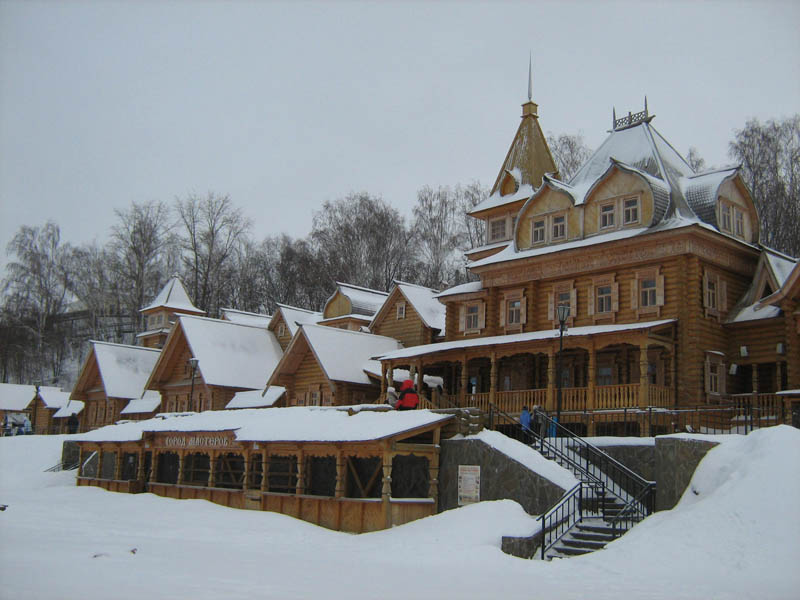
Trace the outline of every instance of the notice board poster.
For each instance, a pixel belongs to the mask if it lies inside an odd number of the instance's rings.
[[[458,506],[480,502],[480,466],[468,465],[459,465],[458,472]]]

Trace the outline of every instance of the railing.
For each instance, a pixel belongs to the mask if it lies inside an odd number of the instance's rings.
[[[638,406],[640,384],[624,384],[620,385],[597,386],[595,389],[595,398],[594,405],[595,409],[612,409]],[[586,407],[584,405],[577,410],[582,410]]]
[[[69,463],[59,462],[52,466],[46,469],[45,472],[57,472],[62,471],[75,470],[79,466],[79,462],[75,462]]]
[[[586,408],[587,388],[579,387],[573,388],[562,388],[562,410],[566,411],[573,410],[582,410]]]
[[[473,394],[467,394],[464,399],[463,407],[475,407],[487,412],[489,411],[490,397],[490,393],[475,393]]]
[[[637,523],[643,520],[648,514],[645,509],[647,505],[649,497],[655,498],[655,484],[651,482],[652,483],[630,502],[615,516],[610,521],[613,537],[616,538],[622,535]],[[649,509],[652,511],[652,504]]]
[[[544,406],[547,394],[547,389],[529,389],[527,390],[517,390],[496,392],[495,397],[495,404],[500,407],[506,412],[514,413],[521,412],[523,406],[527,406],[530,408],[537,405]]]
[[[568,491],[555,506],[536,520],[541,521],[541,559],[545,560],[546,552],[556,544],[571,527],[582,520],[583,512],[583,496],[584,484],[581,482]]]
[[[671,398],[672,394],[672,390],[668,387],[651,384],[648,387],[648,406],[665,408],[669,407],[673,404]]]

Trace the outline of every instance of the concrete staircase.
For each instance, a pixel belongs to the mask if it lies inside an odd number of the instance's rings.
[[[546,559],[565,558],[587,554],[604,548],[608,543],[614,539],[611,526],[601,518],[587,518],[573,526],[546,555]]]

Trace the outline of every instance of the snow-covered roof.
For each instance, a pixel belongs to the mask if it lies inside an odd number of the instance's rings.
[[[771,305],[762,305],[758,302],[747,306],[737,311],[735,315],[730,318],[727,322],[732,323],[736,323],[773,318],[778,316],[782,313],[779,307]]]
[[[124,409],[119,414],[138,414],[155,412],[158,408],[161,402],[161,396],[159,392],[152,390],[148,390],[144,392],[143,397],[130,400]]]
[[[378,360],[387,360],[402,359],[442,352],[470,348],[554,339],[559,337],[559,329],[547,329],[538,331],[507,335],[494,336],[422,345],[373,356]],[[646,329],[659,327],[676,322],[675,318],[662,320],[621,324],[600,325],[576,327],[569,328],[565,333],[565,337],[573,337],[595,335],[625,331]]]
[[[371,316],[363,314],[350,313],[350,314],[341,315],[327,318],[316,321],[316,324],[325,325],[337,321],[350,319],[359,321],[365,324],[369,324],[371,321]]]
[[[487,210],[496,208],[517,202],[527,200],[534,192],[534,188],[529,184],[521,184],[515,193],[502,196],[498,190],[493,193],[487,198],[471,209],[469,214],[480,213]]]
[[[221,319],[236,323],[263,327],[267,328],[272,317],[271,315],[249,312],[228,308],[222,308],[221,311],[222,314]]]
[[[160,355],[160,350],[149,348],[96,341],[91,341],[92,346],[105,392],[107,397],[132,399],[141,397],[148,379]]]
[[[42,400],[45,406],[50,409],[59,409],[64,406],[69,402],[70,392],[65,392],[56,388],[44,387],[46,388],[40,388],[39,392],[39,396]]]
[[[64,405],[60,408],[54,413],[53,418],[67,418],[73,415],[79,414],[83,411],[84,407],[84,402],[76,400],[69,400],[67,404]]]
[[[783,286],[791,273],[799,261],[769,248],[764,248],[764,252],[770,267],[777,281],[779,287]]]
[[[141,441],[143,432],[179,432],[234,431],[238,441],[288,442],[361,442],[381,439],[425,427],[437,425],[451,419],[454,415],[434,413],[428,410],[403,411],[383,410],[368,410],[348,411],[348,407],[292,407],[280,408],[210,411],[184,416],[173,416],[107,426],[79,435],[77,441]]]
[[[204,314],[206,313],[193,305],[180,279],[177,275],[173,275],[165,285],[153,301],[147,306],[141,309],[140,312],[144,312],[160,308],[165,308],[198,314]]]
[[[268,387],[264,390],[257,390],[241,391],[236,393],[226,407],[227,409],[264,408],[273,406],[286,392],[285,387],[273,385]]]
[[[727,179],[734,176],[738,170],[735,166],[703,172],[690,177],[683,178],[679,180],[682,191],[692,209],[699,218],[708,223],[718,226],[716,216],[716,200],[720,186]]]
[[[465,251],[464,254],[468,256],[484,251],[499,248],[501,248],[510,244],[512,240],[503,240],[501,241],[495,242],[471,248]]]
[[[275,321],[280,313],[286,325],[289,329],[290,335],[294,336],[300,325],[310,323],[316,323],[323,319],[322,313],[294,307],[288,305],[278,304],[275,313],[271,319]]]
[[[18,411],[25,410],[36,396],[36,385],[0,383],[0,410],[11,411]],[[39,386],[40,393],[47,390],[60,391],[60,388],[47,386]]]
[[[445,327],[446,307],[437,300],[438,290],[399,281],[394,281],[395,286],[393,292],[397,289],[419,315],[425,325],[430,328],[443,331]],[[383,306],[373,320],[373,324],[383,310]],[[392,294],[386,299],[387,303]]]
[[[328,306],[338,293],[342,294],[349,299],[352,313],[373,316],[381,307],[388,296],[387,292],[380,291],[340,282],[336,282],[337,288],[336,292],[330,297],[326,303],[323,313],[326,311]]]
[[[198,367],[204,381],[208,385],[256,389],[262,389],[281,357],[282,349],[273,333],[264,328],[203,317],[180,315],[179,322],[193,356],[199,360]]]
[[[439,293],[434,296],[436,298],[443,298],[449,296],[479,292],[484,289],[480,281],[475,281],[473,282],[469,282],[452,287]]]
[[[302,326],[302,331],[319,363],[329,380],[367,384],[371,382],[365,371],[374,372],[375,365],[368,364],[372,357],[402,348],[402,344],[393,338],[348,330],[309,324]],[[380,374],[380,364],[376,366]]]

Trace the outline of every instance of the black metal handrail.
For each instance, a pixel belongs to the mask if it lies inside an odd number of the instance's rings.
[[[613,538],[619,537],[637,523],[641,521],[653,511],[652,503],[655,496],[655,483],[644,490],[635,498],[628,502],[622,510],[609,521],[612,531]]]
[[[45,472],[54,472],[72,470],[76,469],[79,465],[79,461],[74,461],[76,462],[68,463],[60,462],[46,469]]]
[[[559,502],[546,513],[536,519],[541,522],[541,559],[545,559],[545,552],[555,545],[571,527],[582,520],[583,512],[583,483],[579,482],[561,498]]]

